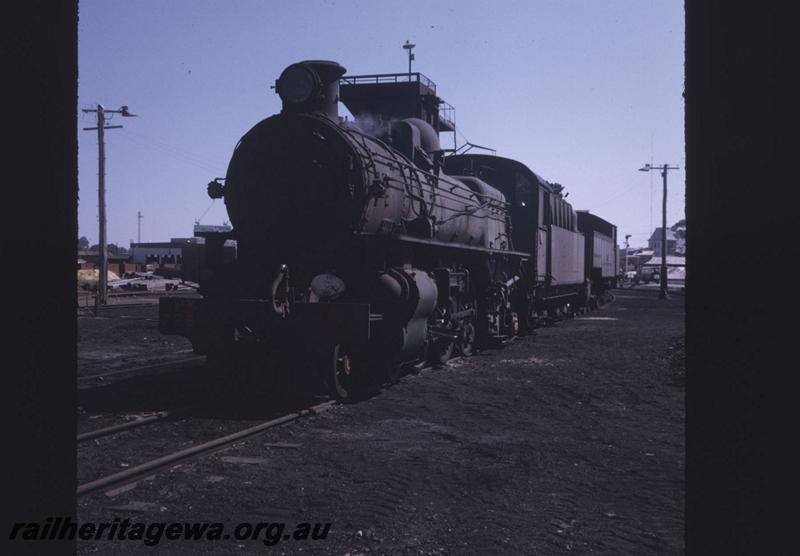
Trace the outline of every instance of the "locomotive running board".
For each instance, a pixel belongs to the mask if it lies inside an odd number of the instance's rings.
[[[451,249],[467,250],[484,253],[492,255],[513,256],[529,258],[533,256],[530,253],[517,251],[492,249],[456,243],[449,243],[435,240],[404,235],[396,235],[394,236],[381,236],[404,243],[411,243],[436,247]]]

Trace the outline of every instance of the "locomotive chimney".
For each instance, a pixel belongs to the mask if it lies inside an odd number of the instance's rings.
[[[276,81],[275,90],[280,95],[283,104],[282,113],[320,112],[335,120],[338,116],[339,84],[339,79],[347,70],[336,62],[329,61],[311,60],[293,64],[287,67]]]

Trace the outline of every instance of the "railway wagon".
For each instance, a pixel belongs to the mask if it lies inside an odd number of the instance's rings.
[[[590,281],[591,291],[594,295],[604,295],[610,290],[617,287],[618,271],[619,267],[617,241],[617,230],[616,226],[600,217],[591,213],[587,210],[579,210],[577,214],[578,230],[584,234],[585,240],[585,264],[586,278]]]

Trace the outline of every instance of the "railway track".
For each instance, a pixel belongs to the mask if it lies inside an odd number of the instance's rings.
[[[81,496],[101,490],[106,490],[116,488],[139,481],[157,472],[165,470],[185,461],[216,452],[243,440],[250,439],[264,433],[274,427],[306,417],[319,414],[338,404],[336,401],[327,401],[305,409],[285,415],[227,435],[154,459],[119,472],[104,476],[78,486],[76,495]]]
[[[174,359],[154,364],[128,368],[105,372],[92,375],[80,376],[77,379],[79,384],[91,381],[104,380],[108,377],[116,376],[134,373],[139,373],[185,363],[200,362],[205,360],[205,356],[192,356],[179,359]]]
[[[130,421],[78,434],[76,439],[78,443],[111,435],[130,429],[184,414],[192,408],[187,407],[176,410],[168,411],[156,411],[149,415],[140,417]],[[76,377],[79,382],[88,382],[98,380],[103,380],[107,377],[138,373],[145,371],[150,371],[184,363],[199,362],[204,361],[205,357],[201,356],[194,356],[150,365],[127,368],[94,375]]]
[[[145,462],[122,471],[106,475],[78,486],[76,495],[81,496],[102,490],[110,490],[134,483],[186,461],[214,453],[224,449],[238,442],[256,437],[275,427],[326,411],[340,403],[335,400],[330,400],[305,409],[299,410],[211,440]],[[127,430],[167,419],[188,412],[188,407],[178,410],[162,411],[131,421],[80,434],[76,437],[79,442],[111,435]],[[88,379],[117,374],[134,372],[140,370],[162,367],[177,363],[205,359],[199,356],[145,367],[126,369],[92,377],[82,377]],[[614,301],[613,293],[606,302],[599,305],[597,309],[602,309]],[[431,369],[434,365],[427,365],[412,374],[417,374],[423,370]],[[458,361],[463,357],[453,357],[448,361]]]
[[[76,439],[78,443],[111,435],[127,430],[179,415],[185,413],[187,409],[175,411],[159,411],[147,416],[134,419],[134,420],[82,433],[77,435]]]
[[[97,491],[115,489],[138,481],[188,460],[210,454],[226,448],[237,442],[255,437],[277,426],[309,416],[319,414],[340,403],[335,400],[330,400],[247,428],[143,463],[116,473],[107,475],[77,486],[77,496],[83,496]],[[181,410],[160,411],[146,417],[80,434],[76,437],[78,442],[99,438],[159,421],[185,413],[189,409],[185,408]],[[434,365],[429,365],[407,376],[413,376],[424,370],[431,369]],[[463,357],[453,357],[448,361],[458,361]]]
[[[305,409],[263,422],[248,428],[151,460],[119,472],[107,475],[78,486],[76,495],[81,496],[102,490],[112,490],[138,481],[188,460],[207,455],[224,449],[238,442],[256,437],[272,428],[309,416],[321,413],[339,404],[337,400],[329,400]],[[164,411],[126,423],[111,426],[78,435],[78,442],[110,435],[137,427],[163,420],[186,410],[169,412]],[[401,378],[417,375],[424,370],[432,369],[435,365],[428,365]],[[453,357],[447,362],[456,362],[463,357]]]
[[[188,297],[195,296],[197,292],[191,291],[180,291],[180,292],[168,294],[151,293],[127,294],[132,297],[136,297],[139,300],[130,302],[110,303],[101,306],[100,309],[101,314],[120,309],[157,308],[159,304],[159,299],[167,297]],[[95,309],[94,302],[88,303],[82,303],[79,300],[77,309],[79,314],[86,316],[94,315]]]

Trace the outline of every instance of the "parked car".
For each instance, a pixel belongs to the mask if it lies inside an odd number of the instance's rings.
[[[646,284],[651,281],[658,282],[660,278],[660,270],[655,267],[643,267],[640,272],[640,276],[639,277],[640,281]]]

